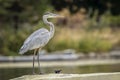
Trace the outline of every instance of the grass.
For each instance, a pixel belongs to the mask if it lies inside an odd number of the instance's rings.
[[[62,28],[58,27],[57,26],[56,31],[54,36],[50,41],[44,48],[45,49],[49,52],[60,50],[69,49],[74,49],[78,52],[88,53],[91,52],[105,52],[110,51],[113,47],[118,46],[116,47],[120,46],[120,41],[119,32],[120,34],[119,30],[118,32],[112,32],[110,28],[108,28],[101,30],[98,29],[89,31],[83,29],[77,28]],[[13,31],[9,30],[4,30],[2,33],[3,36],[0,36],[1,45],[0,46],[0,51],[1,55],[18,55],[15,53],[18,53],[20,47],[23,43],[25,39],[29,36],[30,33],[31,35],[32,30],[29,31],[25,30],[26,31],[22,30],[18,30],[18,31],[15,35]],[[31,52],[30,50],[29,54]],[[34,28],[36,28],[35,26]]]
[[[96,30],[92,31],[88,31],[88,32],[83,30],[77,29],[63,28],[58,28],[58,30],[60,31],[56,32],[56,34],[52,40],[48,44],[46,48],[49,52],[50,51],[62,50],[70,48],[77,50],[75,51],[85,52],[83,53],[96,52],[103,52],[110,51],[115,43],[118,41],[119,37],[116,37],[116,34],[111,33],[111,30],[107,29],[102,31]],[[114,39],[111,39],[112,38]]]

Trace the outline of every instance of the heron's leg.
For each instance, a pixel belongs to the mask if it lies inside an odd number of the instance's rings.
[[[39,53],[41,49],[40,47],[38,50],[38,54],[37,58],[38,62],[38,66],[39,74],[43,74],[41,72],[40,61],[39,57]]]
[[[37,49],[34,50],[33,61],[33,74],[35,74],[35,70],[34,66],[35,56]]]

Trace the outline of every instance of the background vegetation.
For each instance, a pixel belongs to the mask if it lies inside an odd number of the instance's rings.
[[[24,1],[18,0],[9,0],[11,1],[5,0],[0,0],[1,7],[0,8],[0,55],[19,55],[17,54],[19,50],[19,49],[26,38],[34,31],[41,27],[44,27],[49,29],[42,21],[42,15],[46,12],[51,11],[49,12],[54,12],[51,10],[54,10],[56,14],[57,13],[65,16],[65,18],[53,20],[54,23],[56,27],[56,32],[54,37],[48,44],[44,49],[45,49],[50,52],[52,51],[68,49],[74,49],[79,52],[89,53],[90,52],[94,52],[99,53],[108,52],[114,49],[119,49],[120,45],[120,30],[119,32],[120,24],[120,5],[119,7],[120,1],[118,0],[90,0],[36,0],[38,1],[32,0],[22,0]]]

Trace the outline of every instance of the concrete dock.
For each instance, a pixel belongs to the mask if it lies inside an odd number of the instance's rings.
[[[114,73],[98,73],[84,74],[51,74],[37,75],[25,75],[17,78],[11,79],[9,80],[120,80],[120,72],[116,72]]]

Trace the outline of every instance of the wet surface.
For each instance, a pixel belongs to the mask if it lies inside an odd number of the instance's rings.
[[[70,74],[77,74],[92,73],[97,73],[95,72],[99,73],[103,72],[101,73],[106,72],[120,72],[120,64],[115,64],[113,65],[96,65],[92,66],[94,65],[90,66],[59,66],[51,67],[53,66],[49,67],[42,67],[41,70],[42,68],[42,73],[46,74],[50,73],[54,73],[55,70],[62,70],[61,73]],[[17,77],[24,75],[31,75],[32,73],[32,68],[11,68],[7,67],[9,68],[0,68],[0,80],[6,80]],[[36,72],[38,71],[37,67],[36,70],[35,68]]]

